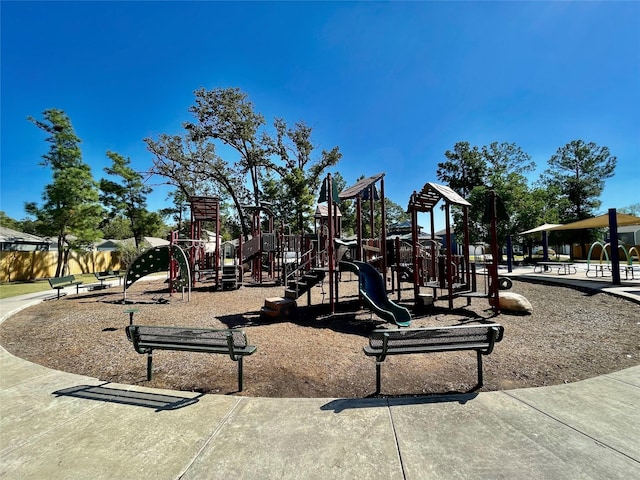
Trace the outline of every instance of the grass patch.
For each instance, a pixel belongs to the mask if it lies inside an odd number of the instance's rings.
[[[23,282],[8,282],[0,284],[0,299],[2,299],[33,293],[49,290],[52,290],[47,280],[35,280],[37,281]],[[75,275],[76,280],[82,281],[85,283],[93,283],[97,280],[94,274],[84,274],[80,275]]]

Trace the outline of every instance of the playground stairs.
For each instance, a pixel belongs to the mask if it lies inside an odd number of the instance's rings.
[[[242,266],[234,265],[224,265],[222,268],[222,272],[221,281],[222,289],[236,289],[240,287],[239,276],[239,269]]]
[[[308,291],[323,280],[325,276],[324,270],[318,269],[313,269],[303,274],[299,279],[290,281],[285,292],[285,298],[295,300]]]
[[[273,297],[265,299],[265,304],[261,311],[262,316],[274,319],[281,319],[283,320],[288,319],[295,315],[297,310],[297,304],[295,300],[287,298],[277,297]]]
[[[325,276],[325,272],[320,269],[313,269],[303,274],[299,279],[289,281],[287,286],[284,297],[273,297],[265,299],[265,304],[261,311],[262,316],[275,319],[285,320],[291,318],[296,315],[297,309],[297,304],[296,300],[302,295],[309,292],[316,285],[323,280]]]

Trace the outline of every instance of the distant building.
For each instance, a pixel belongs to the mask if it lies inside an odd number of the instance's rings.
[[[26,233],[16,231],[9,228],[0,226],[0,250],[5,251],[49,251],[50,240]]]
[[[95,249],[98,251],[116,251],[119,245],[124,244],[128,244],[135,245],[135,239],[133,237],[122,240],[110,239],[104,240],[95,245]],[[170,243],[168,240],[156,237],[142,237],[142,243],[148,245],[152,248],[158,246],[170,245]]]
[[[618,227],[618,240],[622,243],[629,246],[633,246],[640,245],[640,225],[632,225],[630,226],[624,226]]]

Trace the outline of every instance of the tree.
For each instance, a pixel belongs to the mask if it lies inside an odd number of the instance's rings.
[[[562,222],[573,222],[593,216],[601,205],[600,196],[604,188],[605,180],[613,176],[617,162],[616,157],[611,156],[608,147],[598,147],[594,142],[586,143],[581,140],[575,140],[558,149],[548,162],[549,167],[544,173],[544,177],[548,185],[557,187],[561,197],[567,200],[566,207],[560,213]]]
[[[481,151],[475,146],[471,147],[468,142],[457,142],[454,146],[453,151],[447,150],[444,154],[447,160],[438,164],[436,173],[438,180],[443,182],[464,198],[468,197],[473,189],[477,186],[483,185],[486,173],[486,162],[482,157]]]
[[[342,228],[343,236],[348,237],[354,235],[356,231],[356,213],[355,202],[352,200],[342,200],[339,204],[339,208],[342,215]],[[343,191],[347,186],[346,181],[339,171],[337,171],[332,174],[332,180],[335,185],[338,192]]]
[[[529,188],[526,173],[533,171],[535,166],[530,157],[515,144],[494,142],[489,145],[479,148],[475,146],[471,147],[468,142],[457,142],[452,151],[445,152],[446,161],[438,164],[437,178],[446,183],[472,205],[469,209],[469,223],[470,241],[474,243],[491,241],[489,223],[486,217],[487,203],[491,190],[495,191],[501,202],[507,217],[498,222],[498,241],[500,247],[507,235],[513,234],[523,229],[527,211],[530,207],[532,199],[529,195]],[[462,235],[462,212],[454,207],[453,214],[456,234]]]
[[[112,165],[103,169],[108,175],[122,179],[119,183],[109,179],[101,179],[100,184],[101,195],[100,199],[110,210],[109,215],[110,219],[121,216],[127,219],[134,238],[136,249],[140,246],[143,237],[155,233],[158,229],[159,216],[148,211],[146,207],[146,196],[153,190],[145,184],[142,175],[131,168],[131,158],[125,158],[117,153],[109,151],[105,154],[111,159]]]
[[[316,196],[325,171],[339,162],[342,156],[337,146],[330,151],[322,151],[319,159],[313,161],[312,154],[315,148],[311,140],[312,129],[300,120],[293,129],[287,128],[286,122],[282,118],[277,118],[273,121],[276,132],[275,139],[264,134],[263,139],[266,146],[265,151],[269,154],[276,155],[282,163],[272,163],[270,168],[279,174],[279,181],[267,172],[267,177],[263,183],[265,199],[277,205],[283,220],[297,231],[302,232],[309,228],[308,219],[313,216]]]
[[[117,216],[108,218],[102,223],[101,228],[104,239],[112,239],[123,240],[134,236],[130,224],[129,220],[118,214]]]
[[[485,183],[488,189],[493,189],[499,197],[508,219],[497,222],[498,243],[501,247],[507,236],[525,230],[522,219],[531,205],[530,191],[527,178],[527,174],[535,170],[535,165],[530,156],[514,143],[502,143],[494,142],[487,146],[483,146],[481,150],[487,167]]]
[[[190,131],[194,140],[215,139],[236,150],[240,157],[238,162],[242,174],[249,174],[250,178],[251,191],[253,196],[253,205],[259,205],[260,199],[260,173],[263,168],[271,166],[259,136],[259,130],[265,123],[264,117],[254,111],[253,105],[249,100],[247,95],[237,88],[217,88],[211,91],[201,88],[195,91],[195,104],[188,109],[197,118],[197,123],[186,122],[183,127]]]
[[[0,211],[0,225],[3,227],[12,229],[18,231],[20,230],[20,225],[18,221],[8,216],[4,211]]]
[[[50,167],[52,171],[53,181],[45,187],[42,197],[44,204],[39,208],[35,202],[24,204],[27,213],[36,217],[42,229],[39,233],[44,236],[57,236],[58,260],[55,277],[61,276],[67,266],[70,249],[79,249],[100,238],[98,227],[102,214],[102,209],[98,201],[98,192],[97,185],[92,176],[90,167],[83,161],[79,145],[81,141],[76,135],[69,119],[63,111],[56,109],[48,109],[43,112],[43,120],[37,120],[32,117],[26,118],[50,136],[46,140],[50,145],[49,152],[43,155],[41,165]]]
[[[619,209],[620,212],[625,213],[636,216],[640,216],[640,203],[636,203]]]
[[[312,211],[317,189],[323,172],[338,162],[341,156],[338,147],[322,152],[317,160],[313,158],[314,145],[311,140],[311,128],[302,122],[297,122],[293,128],[288,128],[284,120],[276,118],[274,122],[275,135],[271,136],[263,129],[265,118],[255,111],[246,94],[235,88],[207,90],[201,88],[195,92],[195,104],[189,108],[196,121],[182,124],[188,133],[183,137],[163,135],[157,140],[145,139],[149,150],[155,155],[154,172],[171,179],[171,183],[180,188],[188,197],[205,188],[221,197],[221,204],[229,202],[236,208],[238,223],[246,237],[250,232],[246,206],[263,206],[265,201],[271,203],[271,209],[286,223],[301,231],[307,228],[306,222]],[[219,142],[231,149],[231,154],[238,153],[237,159],[221,158],[215,153]],[[227,218],[225,224],[234,229],[235,219]]]
[[[562,223],[570,223],[594,216],[597,210],[601,205],[600,196],[604,188],[605,180],[613,176],[617,161],[616,157],[611,156],[608,147],[599,147],[594,142],[586,143],[581,140],[575,140],[558,149],[548,162],[549,168],[543,173],[543,182],[549,187],[558,191],[560,204],[559,219]],[[584,245],[590,241],[592,237],[588,230],[577,230],[571,235],[571,239],[579,243],[582,247],[584,255]]]
[[[148,150],[154,155],[153,164],[153,173],[160,175],[168,179],[168,183],[178,188],[180,193],[175,196],[176,201],[179,201],[180,219],[182,214],[182,208],[191,196],[198,195],[213,195],[221,197],[221,203],[228,199],[232,202],[238,214],[239,222],[246,236],[248,232],[243,206],[250,202],[250,192],[243,184],[244,176],[239,168],[226,162],[216,154],[215,145],[206,138],[197,133],[195,126],[184,136],[162,134],[157,141],[150,138],[144,138]]]

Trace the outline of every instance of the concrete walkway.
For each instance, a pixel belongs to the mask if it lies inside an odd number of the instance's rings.
[[[396,399],[281,399],[210,395],[152,389],[102,382],[97,379],[56,371],[19,359],[0,348],[0,479],[215,479],[240,478],[263,479],[567,479],[640,479],[640,366],[568,385],[449,396]],[[39,298],[2,300],[2,319]]]

